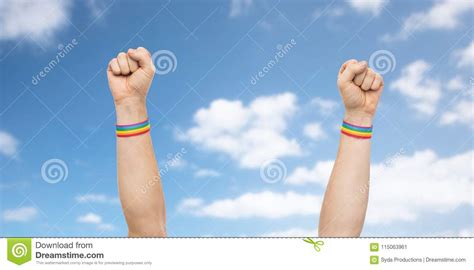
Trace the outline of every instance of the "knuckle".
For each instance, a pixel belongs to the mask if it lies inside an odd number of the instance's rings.
[[[139,47],[136,49],[146,53],[149,53],[147,49],[143,47]]]
[[[357,60],[353,59],[349,59],[351,60],[347,60],[343,65],[345,64],[346,65],[352,64],[357,62]]]
[[[372,85],[375,89],[376,88],[380,85],[380,81],[377,79],[375,79]]]
[[[346,68],[351,65],[356,63],[358,62],[354,59],[350,59],[352,60],[348,60],[341,65],[341,68]]]
[[[137,49],[137,51],[136,55],[141,58],[143,59],[143,58],[147,59],[145,58],[149,57],[149,55],[148,51],[144,50],[146,49],[139,50],[141,49]]]

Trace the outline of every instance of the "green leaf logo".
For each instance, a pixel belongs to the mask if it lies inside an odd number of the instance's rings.
[[[18,265],[21,265],[31,260],[31,255],[32,251],[31,246],[31,238],[10,238],[8,239],[7,240],[7,257],[9,261]]]
[[[308,243],[313,245],[313,248],[317,251],[315,252],[320,252],[321,250],[321,246],[325,245],[324,244],[324,242],[320,240],[319,241],[315,241],[309,237],[302,240]]]

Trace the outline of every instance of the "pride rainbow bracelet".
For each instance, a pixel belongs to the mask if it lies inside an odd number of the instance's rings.
[[[143,134],[144,134],[150,131],[150,123],[148,119],[145,120],[145,121],[134,124],[122,125],[116,125],[116,131],[117,137],[128,137],[137,136]]]
[[[341,133],[348,136],[355,138],[362,139],[370,139],[372,136],[372,126],[367,127],[351,124],[345,121],[343,121],[341,129]]]

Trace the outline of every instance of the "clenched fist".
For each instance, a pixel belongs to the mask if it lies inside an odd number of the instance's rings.
[[[116,110],[118,124],[126,124],[135,123],[143,121],[147,118],[146,101],[146,97],[155,73],[155,68],[149,52],[143,46],[136,49],[129,49],[127,53],[120,52],[116,58],[112,59],[108,65],[107,73],[110,89],[113,96]]]
[[[366,61],[358,61],[353,59],[346,62],[341,66],[338,77],[337,84],[345,106],[346,112],[346,116],[360,118],[372,119],[375,113],[384,86],[383,77],[369,68]]]
[[[144,47],[140,47],[136,49],[129,49],[127,53],[121,52],[109,62],[107,74],[108,76],[109,86],[116,104],[118,104],[126,100],[132,100],[136,101],[145,99],[154,76],[155,69],[149,52]]]

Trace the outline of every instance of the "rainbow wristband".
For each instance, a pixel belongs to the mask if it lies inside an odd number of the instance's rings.
[[[126,125],[116,125],[116,131],[117,137],[128,137],[137,136],[149,132],[151,127],[148,118],[144,121],[139,123]]]
[[[372,126],[368,127],[360,126],[351,124],[345,121],[343,121],[341,129],[341,133],[348,136],[355,138],[362,139],[370,139],[372,136]]]

